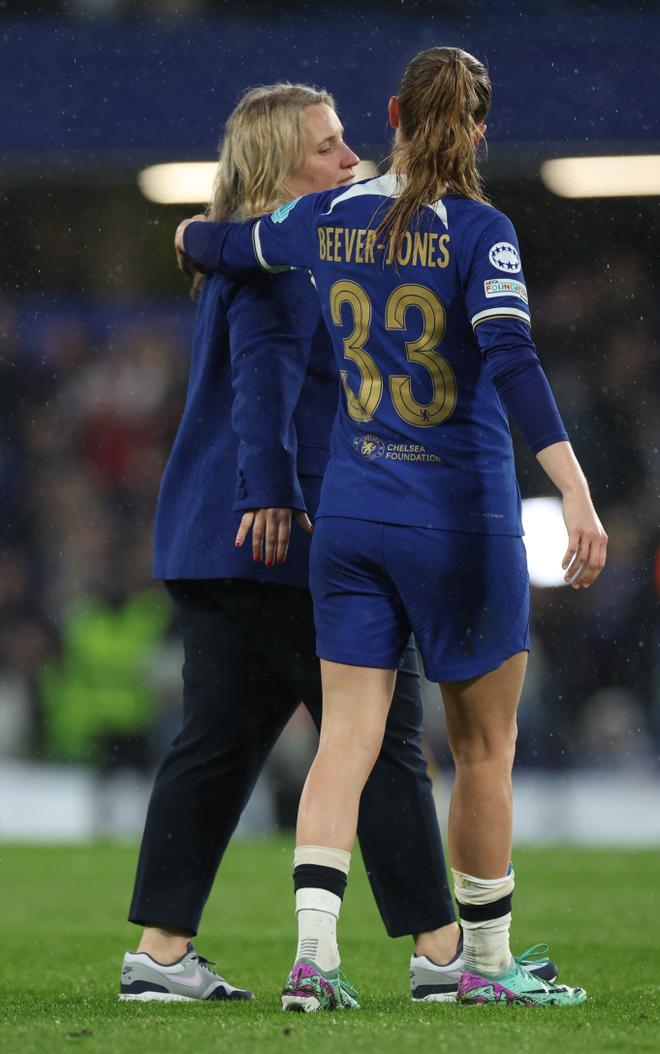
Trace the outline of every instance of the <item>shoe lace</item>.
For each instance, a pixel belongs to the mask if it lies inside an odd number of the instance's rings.
[[[346,976],[339,970],[339,984],[341,989],[356,1000],[359,996],[359,991],[351,985]]]
[[[536,973],[531,973],[519,962],[519,957],[514,958],[519,977],[524,978],[531,984],[535,990],[542,990],[548,993],[556,990],[557,986],[551,982],[539,977]],[[532,950],[538,946],[533,946]]]
[[[532,962],[536,964],[545,963],[549,961],[549,945],[546,943],[537,943],[514,957],[516,962],[519,964],[526,962]]]
[[[194,957],[200,966],[208,970],[213,973],[214,971],[210,970],[210,967],[217,964],[213,961],[208,959],[202,956],[196,952]]]

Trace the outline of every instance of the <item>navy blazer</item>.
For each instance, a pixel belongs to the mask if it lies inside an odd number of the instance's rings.
[[[160,487],[155,523],[153,574],[158,579],[238,578],[308,587],[309,536],[294,523],[286,562],[268,569],[252,560],[251,535],[240,550],[233,543],[243,509],[274,506],[306,509],[312,519],[317,508],[322,478],[329,459],[330,434],[338,400],[338,380],[329,336],[322,320],[318,297],[307,272],[295,271],[272,276],[256,273],[240,280],[215,274],[204,281],[195,319],[191,364],[185,408]]]

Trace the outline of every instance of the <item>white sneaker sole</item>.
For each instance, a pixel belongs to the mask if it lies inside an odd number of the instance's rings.
[[[281,998],[283,1011],[295,1011],[309,1013],[318,1011],[320,1008],[319,1000],[314,996],[283,996]]]
[[[457,995],[457,991],[453,992],[434,993],[421,997],[410,996],[413,1003],[432,1002],[443,1002],[452,1003],[456,1002]]]
[[[173,993],[155,992],[145,992],[136,994],[118,994],[118,1001],[145,1001],[176,1002],[180,1001],[191,1002],[201,1002],[206,1000],[181,995]]]

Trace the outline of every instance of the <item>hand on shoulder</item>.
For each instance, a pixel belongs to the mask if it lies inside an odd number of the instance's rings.
[[[187,274],[196,271],[203,274],[207,271],[185,254],[183,239],[185,229],[191,222],[202,222],[207,220],[206,214],[198,214],[180,222],[176,230],[174,242],[178,269]]]

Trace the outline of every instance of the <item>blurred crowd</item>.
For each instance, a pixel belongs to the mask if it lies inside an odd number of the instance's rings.
[[[167,714],[167,684],[163,682],[171,614],[161,589],[150,582],[151,527],[160,474],[177,425],[185,389],[190,308],[158,306],[95,309],[70,302],[52,314],[27,304],[18,311],[5,301],[0,308],[2,350],[0,398],[7,427],[0,452],[0,479],[4,514],[0,531],[0,608],[2,619],[0,720],[5,752],[99,762],[103,766],[130,763],[149,765],[160,746],[157,729]],[[178,686],[179,662],[169,678]]]
[[[5,428],[0,447],[0,484],[3,514],[0,523],[0,752],[6,756],[59,759],[111,768],[119,766],[154,767],[176,727],[180,704],[180,648],[163,588],[150,582],[151,529],[158,485],[183,405],[193,305],[180,299],[91,305],[69,299],[47,311],[41,303],[0,301],[0,400]],[[535,589],[532,655],[520,720],[519,764],[547,768],[587,766],[650,771],[657,764],[660,741],[660,673],[656,608],[659,582],[657,496],[660,485],[660,364],[657,308],[646,264],[633,252],[570,267],[532,289],[536,341],[610,539],[608,567],[598,585],[587,593],[561,588]],[[522,496],[548,494],[552,490],[531,455],[517,443]],[[448,758],[436,696],[429,688],[429,748],[443,765]],[[286,775],[306,753],[292,736],[277,793],[289,794]],[[306,741],[308,726],[300,724],[299,736]]]

